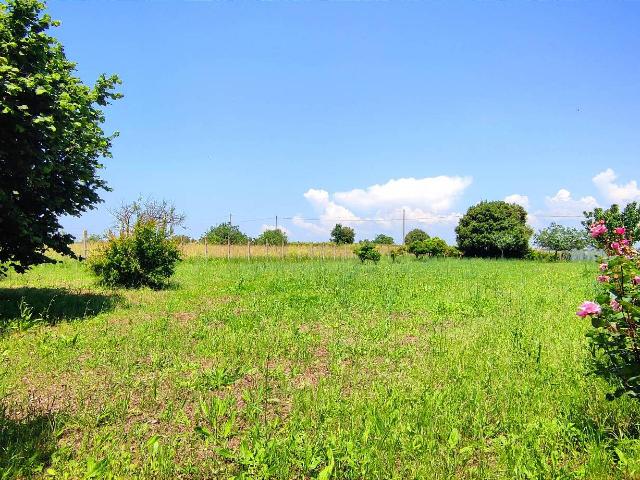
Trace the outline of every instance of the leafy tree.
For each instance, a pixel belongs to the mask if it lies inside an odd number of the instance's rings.
[[[592,211],[588,212],[584,212],[585,219],[582,223],[588,233],[591,225],[603,219],[606,226],[610,232],[617,227],[625,227],[627,237],[632,243],[640,239],[640,204],[637,202],[631,202],[622,209],[616,204],[611,205],[609,209],[596,208]],[[596,246],[595,240],[590,241]]]
[[[393,245],[394,243],[394,239],[390,236],[383,234],[378,234],[373,241],[374,244],[383,245]]]
[[[557,259],[560,252],[568,252],[571,250],[578,250],[584,248],[587,244],[587,237],[583,232],[575,228],[567,227],[552,222],[549,226],[539,231],[534,237],[534,243],[538,246],[544,249],[549,250],[554,252],[554,259]]]
[[[428,247],[425,240],[418,240],[413,242],[408,246],[407,251],[412,254],[419,258],[428,254]]]
[[[122,232],[117,236],[111,236],[101,252],[94,256],[90,257],[89,265],[94,274],[98,276],[103,284],[113,287],[137,288],[145,286],[158,289],[166,285],[167,280],[174,272],[176,263],[180,260],[180,254],[175,241],[167,235],[166,227],[157,225],[154,221],[138,221],[129,232]]]
[[[404,239],[404,245],[410,245],[417,241],[423,241],[428,239],[429,235],[421,229],[414,229],[407,233]]]
[[[117,209],[111,212],[115,219],[115,226],[118,231],[128,234],[133,226],[141,222],[153,222],[158,226],[163,228],[169,236],[173,235],[177,227],[184,227],[186,217],[184,213],[178,212],[174,204],[165,200],[160,201],[151,198],[144,200],[140,199],[131,203],[127,203],[122,205]]]
[[[288,238],[286,234],[280,229],[270,229],[263,232],[255,239],[255,243],[259,245],[263,245],[267,244],[272,245],[280,245],[288,243]]]
[[[465,256],[523,258],[529,250],[529,240],[533,232],[526,224],[527,213],[523,207],[501,201],[484,201],[469,208],[467,212],[461,219],[456,229],[458,247]]]
[[[376,263],[380,260],[381,256],[380,252],[377,249],[375,244],[369,241],[362,241],[354,250],[354,252],[358,257],[363,264],[366,260],[370,260]]]
[[[122,96],[113,89],[121,82],[117,76],[100,75],[93,87],[84,84],[75,72],[76,64],[67,59],[62,45],[57,39],[47,34],[47,29],[60,25],[44,12],[44,5],[36,0],[8,0],[0,6],[0,276],[10,267],[21,273],[33,265],[56,262],[45,254],[48,249],[75,258],[70,246],[74,236],[62,232],[59,218],[65,215],[78,216],[101,201],[99,191],[108,189],[104,180],[97,175],[102,157],[109,157],[114,135],[106,135],[101,126],[105,119],[102,107]]]
[[[428,252],[430,256],[445,256],[449,247],[447,243],[442,239],[438,237],[431,237],[426,241],[428,246]]]
[[[202,238],[207,240],[210,244],[226,244],[229,242],[234,245],[245,244],[249,241],[249,237],[247,235],[240,231],[239,226],[233,225],[229,222],[225,222],[218,225],[219,226],[212,227],[204,234]]]
[[[353,244],[355,239],[355,233],[353,228],[347,227],[337,223],[331,232],[331,241],[337,244]]]

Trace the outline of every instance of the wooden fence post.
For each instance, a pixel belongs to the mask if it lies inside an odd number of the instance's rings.
[[[84,230],[83,231],[83,249],[84,255],[83,255],[85,259],[88,258],[88,234],[86,229]]]
[[[207,238],[205,235],[204,240],[204,249],[205,259],[208,259],[208,245]]]

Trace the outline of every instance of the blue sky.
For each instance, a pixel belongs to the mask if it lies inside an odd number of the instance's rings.
[[[98,208],[81,217],[63,220],[70,233],[101,232],[111,224],[109,209],[142,195],[171,200],[187,215],[187,234],[197,236],[232,213],[244,231],[256,236],[277,214],[293,240],[324,239],[335,218],[386,220],[355,223],[359,239],[382,231],[400,238],[399,211],[407,210],[408,228],[418,226],[452,241],[457,215],[481,199],[509,199],[525,204],[535,227],[549,221],[548,215],[577,215],[586,207],[640,199],[640,132],[640,3],[598,2],[142,2],[51,1],[48,9],[63,25],[54,31],[85,81],[92,82],[100,72],[120,74],[125,97],[108,109],[106,131],[121,131],[102,173],[113,189]]]

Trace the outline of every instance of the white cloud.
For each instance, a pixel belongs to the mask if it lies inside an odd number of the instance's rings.
[[[426,225],[456,225],[461,215],[450,211],[455,202],[472,182],[471,177],[445,176],[436,177],[392,179],[385,183],[373,185],[364,189],[355,189],[332,194],[322,189],[310,189],[303,195],[319,214],[318,218],[312,220],[297,216],[292,219],[293,224],[315,234],[327,234],[336,223],[354,226],[366,236],[381,228],[386,229],[396,229],[401,226],[402,216],[404,209],[407,222],[420,223]]]
[[[311,222],[307,221],[300,216],[294,216],[292,219],[292,223],[297,226],[313,233],[320,234],[325,234],[329,231],[326,227],[323,227]]]
[[[530,204],[528,196],[519,194],[513,194],[506,197],[505,197],[504,201],[508,203],[511,203],[519,205],[526,209],[529,209]]]
[[[303,195],[312,205],[319,214],[319,218],[312,221],[305,219],[298,215],[292,218],[292,223],[315,234],[324,235],[328,235],[330,231],[336,223],[341,223],[345,225],[353,225],[354,221],[359,220],[359,217],[345,207],[336,203],[329,199],[329,192],[319,189],[310,189]]]
[[[339,221],[358,220],[359,217],[345,207],[336,203],[329,199],[329,194],[326,190],[310,189],[303,196],[318,210],[322,210],[321,218],[332,219]]]
[[[630,202],[640,200],[640,189],[636,181],[632,180],[625,184],[619,184],[615,183],[617,176],[611,168],[608,169],[596,175],[592,180],[594,184],[605,198],[610,202],[625,205]]]
[[[401,206],[413,208],[420,208],[433,212],[443,212],[451,208],[455,201],[473,181],[470,177],[448,176],[418,178],[406,178],[392,179],[383,184],[376,184],[363,189],[355,189],[344,192],[335,192],[334,199],[338,202],[353,208],[366,210],[377,209],[382,209],[386,210]]]
[[[546,215],[551,216],[581,216],[585,210],[591,210],[599,205],[594,196],[586,196],[579,199],[574,199],[569,191],[565,189],[561,189],[552,197],[545,197],[545,203],[547,207]]]

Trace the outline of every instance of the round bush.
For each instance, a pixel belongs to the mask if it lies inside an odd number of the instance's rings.
[[[94,274],[98,276],[103,284],[114,287],[137,288],[145,286],[158,289],[166,285],[168,280],[174,273],[176,263],[180,260],[180,254],[175,241],[169,239],[164,228],[160,228],[153,222],[140,222],[135,225],[132,233],[111,237],[101,252],[90,260],[90,268]]]

